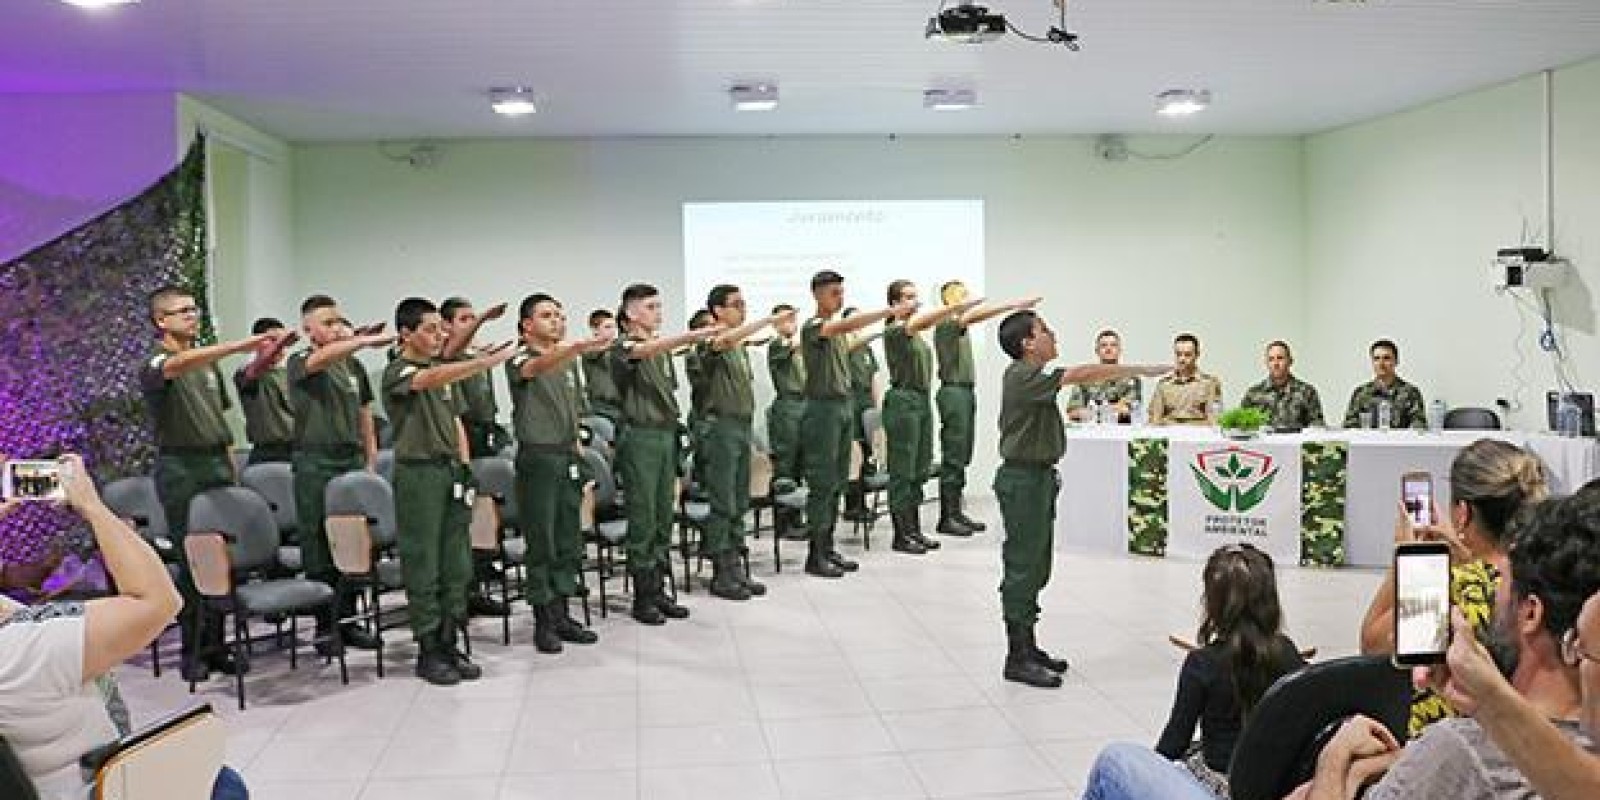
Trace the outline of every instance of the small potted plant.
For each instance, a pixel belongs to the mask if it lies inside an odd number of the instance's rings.
[[[1261,429],[1268,426],[1270,418],[1266,411],[1258,408],[1241,407],[1229,410],[1220,415],[1218,422],[1223,434],[1229,438],[1243,440],[1256,438]]]

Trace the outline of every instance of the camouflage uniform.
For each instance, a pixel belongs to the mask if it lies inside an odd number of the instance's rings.
[[[1068,398],[1067,411],[1071,413],[1088,407],[1092,401],[1096,401],[1113,404],[1124,402],[1130,405],[1142,401],[1142,382],[1137,378],[1132,376],[1096,383],[1074,385]]]
[[[1301,429],[1325,424],[1320,397],[1315,387],[1291,375],[1282,387],[1274,385],[1270,378],[1259,383],[1247,390],[1242,401],[1242,407],[1262,409],[1270,415],[1269,426],[1278,429]]]
[[[1378,404],[1383,400],[1389,400],[1391,407],[1390,424],[1392,428],[1401,429],[1408,428],[1423,429],[1427,427],[1426,408],[1423,396],[1419,389],[1396,376],[1392,386],[1383,389],[1375,380],[1358,387],[1353,391],[1344,421],[1344,428],[1357,428],[1362,426],[1361,414],[1370,412],[1375,426]]]

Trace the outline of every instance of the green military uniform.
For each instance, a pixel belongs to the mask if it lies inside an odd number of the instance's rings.
[[[701,345],[695,345],[683,350],[684,372],[690,388],[690,404],[686,421],[691,451],[694,455],[692,480],[697,486],[702,483],[703,475],[700,455],[705,434],[706,417],[705,410],[707,391],[707,374]]]
[[[1056,404],[1063,370],[1047,370],[1017,359],[1004,372],[1001,410],[999,419],[1001,463],[993,484],[1006,531],[1002,551],[1003,575],[1000,590],[1004,621],[1011,625],[1032,625],[1039,615],[1038,595],[1049,580],[1053,553],[1053,536],[1056,501],[1060,485],[1055,465],[1065,454],[1064,424]]]
[[[1125,402],[1130,407],[1142,401],[1142,384],[1139,378],[1130,376],[1096,383],[1074,385],[1069,395],[1067,409],[1069,413],[1081,410],[1096,402],[1114,405]]]
[[[1377,411],[1381,401],[1388,400],[1391,407],[1390,426],[1397,429],[1427,429],[1426,408],[1423,396],[1418,388],[1397,376],[1391,386],[1383,387],[1375,380],[1361,385],[1353,391],[1344,421],[1344,428],[1357,428],[1363,425],[1362,414],[1369,414],[1373,426],[1377,426]]]
[[[639,360],[630,357],[630,350],[645,340],[620,336],[610,355],[615,381],[620,393],[624,425],[617,454],[618,476],[627,492],[626,508],[628,525],[626,549],[631,569],[640,572],[668,565],[674,517],[674,488],[678,465],[679,445],[678,439],[679,409],[676,397],[677,377],[670,352]]]
[[[974,444],[975,402],[974,388],[975,372],[972,345],[968,327],[953,319],[943,321],[935,328],[934,345],[937,353],[940,384],[936,399],[940,417],[940,482],[941,498],[960,498],[966,484],[966,470],[971,462]]]
[[[1248,408],[1256,408],[1266,411],[1270,417],[1269,425],[1275,429],[1294,430],[1325,425],[1320,397],[1315,387],[1291,375],[1283,386],[1275,385],[1270,378],[1251,387],[1245,394],[1241,406]]]
[[[457,386],[449,385],[427,390],[414,390],[411,380],[433,362],[413,362],[403,355],[389,363],[382,377],[383,396],[393,427],[395,463],[394,484],[399,548],[411,627],[419,643],[445,647],[453,638],[453,630],[467,619],[467,595],[472,573],[469,527],[472,514],[463,488],[468,482],[468,467],[460,461],[459,418],[465,407]]]
[[[365,370],[353,355],[325,365],[319,372],[308,372],[307,365],[313,351],[304,350],[291,355],[286,368],[295,414],[293,480],[303,565],[307,577],[334,585],[338,578],[326,532],[326,486],[336,476],[366,468],[365,442],[360,424],[361,412],[375,398]]]
[[[609,419],[615,424],[622,420],[621,401],[609,360],[610,352],[606,351],[588,353],[582,356],[582,371],[589,411]]]
[[[754,409],[753,377],[746,349],[741,344],[719,351],[709,342],[699,346],[699,360],[704,371],[704,421],[698,461],[711,513],[705,527],[706,548],[713,556],[737,553],[743,542],[749,499],[751,432]]]
[[[179,619],[185,657],[193,653],[201,600],[187,566],[187,557],[183,542],[188,530],[188,512],[191,499],[207,490],[232,484],[236,478],[228,450],[234,439],[225,419],[225,411],[231,407],[221,370],[214,364],[191,370],[169,379],[162,373],[165,362],[175,354],[162,348],[147,359],[140,371],[140,381],[149,415],[153,421],[158,452],[153,475],[156,489],[182,569],[177,583],[185,603]]]
[[[246,368],[242,367],[234,372],[234,382],[239,395],[246,422],[245,436],[252,445],[248,464],[291,461],[294,427],[294,417],[290,401],[286,369],[279,367],[270,369],[253,380],[246,376]]]
[[[872,455],[872,442],[865,429],[863,413],[876,407],[873,388],[875,377],[880,370],[879,364],[870,343],[861,343],[850,352],[850,365],[852,408],[852,434],[861,449],[863,472],[870,466]]]
[[[454,391],[458,391],[462,398],[464,410],[461,417],[467,436],[470,458],[481,458],[496,455],[495,441],[497,424],[496,419],[498,411],[491,378],[489,372],[481,372],[458,382]],[[453,361],[465,361],[476,358],[480,353],[470,349],[456,357]]]
[[[812,545],[832,552],[832,537],[849,467],[851,434],[849,417],[851,413],[848,336],[824,337],[821,332],[826,319],[815,317],[806,321],[801,330],[801,350],[805,371],[805,405],[801,427],[806,437],[804,452],[805,479],[809,490],[806,508],[806,520]]]
[[[773,477],[799,481],[802,472],[800,431],[806,408],[804,391],[807,380],[804,358],[799,357],[798,347],[787,343],[781,339],[774,339],[767,346],[769,372],[776,396],[767,411],[767,432],[772,455]]]
[[[525,363],[542,355],[542,351],[526,345],[505,366],[513,403],[513,426],[518,444],[516,460],[516,499],[527,544],[525,598],[535,608],[578,594],[583,551],[579,517],[583,480],[578,448],[578,419],[581,406],[578,364],[571,363],[528,379],[521,373]]]
[[[912,334],[903,322],[892,322],[885,326],[884,345],[891,385],[885,396],[883,418],[888,450],[889,506],[892,511],[914,510],[923,500],[923,485],[931,470],[933,425],[930,397],[933,353],[926,341],[919,335]]]

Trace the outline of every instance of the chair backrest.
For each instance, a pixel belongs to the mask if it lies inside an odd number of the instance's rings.
[[[515,466],[513,460],[499,456],[472,459],[471,470],[478,484],[479,495],[486,495],[502,501],[508,501],[515,493]]]
[[[616,431],[614,423],[606,417],[598,415],[591,415],[580,418],[580,425],[589,429],[594,438],[602,440],[608,449],[613,448],[616,440]]]
[[[223,722],[207,706],[175,717],[125,739],[95,773],[94,800],[168,800],[174,798],[203,798],[211,796],[213,785],[226,757],[226,733]]]
[[[108,484],[101,491],[102,500],[111,511],[119,517],[132,521],[146,539],[165,537],[169,534],[168,524],[152,478],[146,475],[119,479]]]
[[[1279,679],[1262,697],[1247,722],[1236,745],[1229,776],[1232,800],[1279,800],[1311,777],[1319,751],[1341,722],[1359,713],[1385,724],[1399,741],[1405,741],[1411,697],[1411,673],[1394,668],[1384,656],[1353,656],[1312,665]]]
[[[378,452],[375,465],[377,472],[383,479],[392,483],[393,479],[395,458],[394,453],[392,449],[380,449]]]
[[[39,796],[30,778],[14,752],[4,738],[0,736],[0,797],[18,800],[39,800]]]
[[[751,498],[766,498],[769,494],[773,471],[771,459],[766,452],[752,445],[749,474],[749,493]]]
[[[298,526],[294,494],[292,466],[288,463],[271,462],[252,465],[245,468],[240,477],[240,485],[255,491],[267,500],[280,531],[290,530]]]
[[[596,513],[599,514],[615,508],[617,504],[617,484],[610,464],[601,452],[591,447],[586,447],[581,450],[581,457],[594,483],[594,502]]]
[[[331,518],[337,516],[351,516],[360,517],[370,522],[372,539],[378,546],[387,546],[395,542],[397,533],[395,502],[391,485],[380,477],[364,470],[347,472],[330,480],[325,491],[325,513]]]
[[[281,542],[278,527],[267,501],[254,491],[240,487],[229,486],[212,489],[197,495],[191,502],[189,510],[189,531],[221,533],[228,541],[234,570],[254,570],[274,563]]]
[[[474,501],[469,528],[471,546],[474,550],[487,551],[499,550],[502,524],[500,510],[495,498],[490,495],[479,493]]]
[[[1485,408],[1457,408],[1448,410],[1443,421],[1444,429],[1461,430],[1501,430],[1501,420],[1495,411]]]

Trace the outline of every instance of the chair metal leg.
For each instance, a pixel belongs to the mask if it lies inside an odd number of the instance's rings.
[[[371,627],[377,642],[377,647],[375,651],[376,659],[376,672],[380,680],[385,677],[384,656],[384,643],[382,629],[382,623],[380,597],[380,590],[375,581],[372,589],[371,604],[372,618]]]
[[[336,624],[332,630],[332,634],[340,670],[341,681],[342,685],[349,685],[349,677],[345,645],[342,626]]]
[[[244,617],[235,610],[234,614],[235,630],[234,640],[232,646],[235,664],[235,674],[236,692],[240,711],[244,711],[246,707],[246,693],[244,679],[246,655],[244,651],[248,649],[249,636]]]
[[[291,670],[297,670],[297,655],[299,642],[298,635],[298,614],[291,613],[289,616],[290,641],[289,651]]]
[[[511,598],[509,588],[509,581],[506,575],[510,568],[508,564],[501,572],[500,579],[501,598],[506,607],[507,612],[502,618],[502,638],[503,646],[510,646]]]

